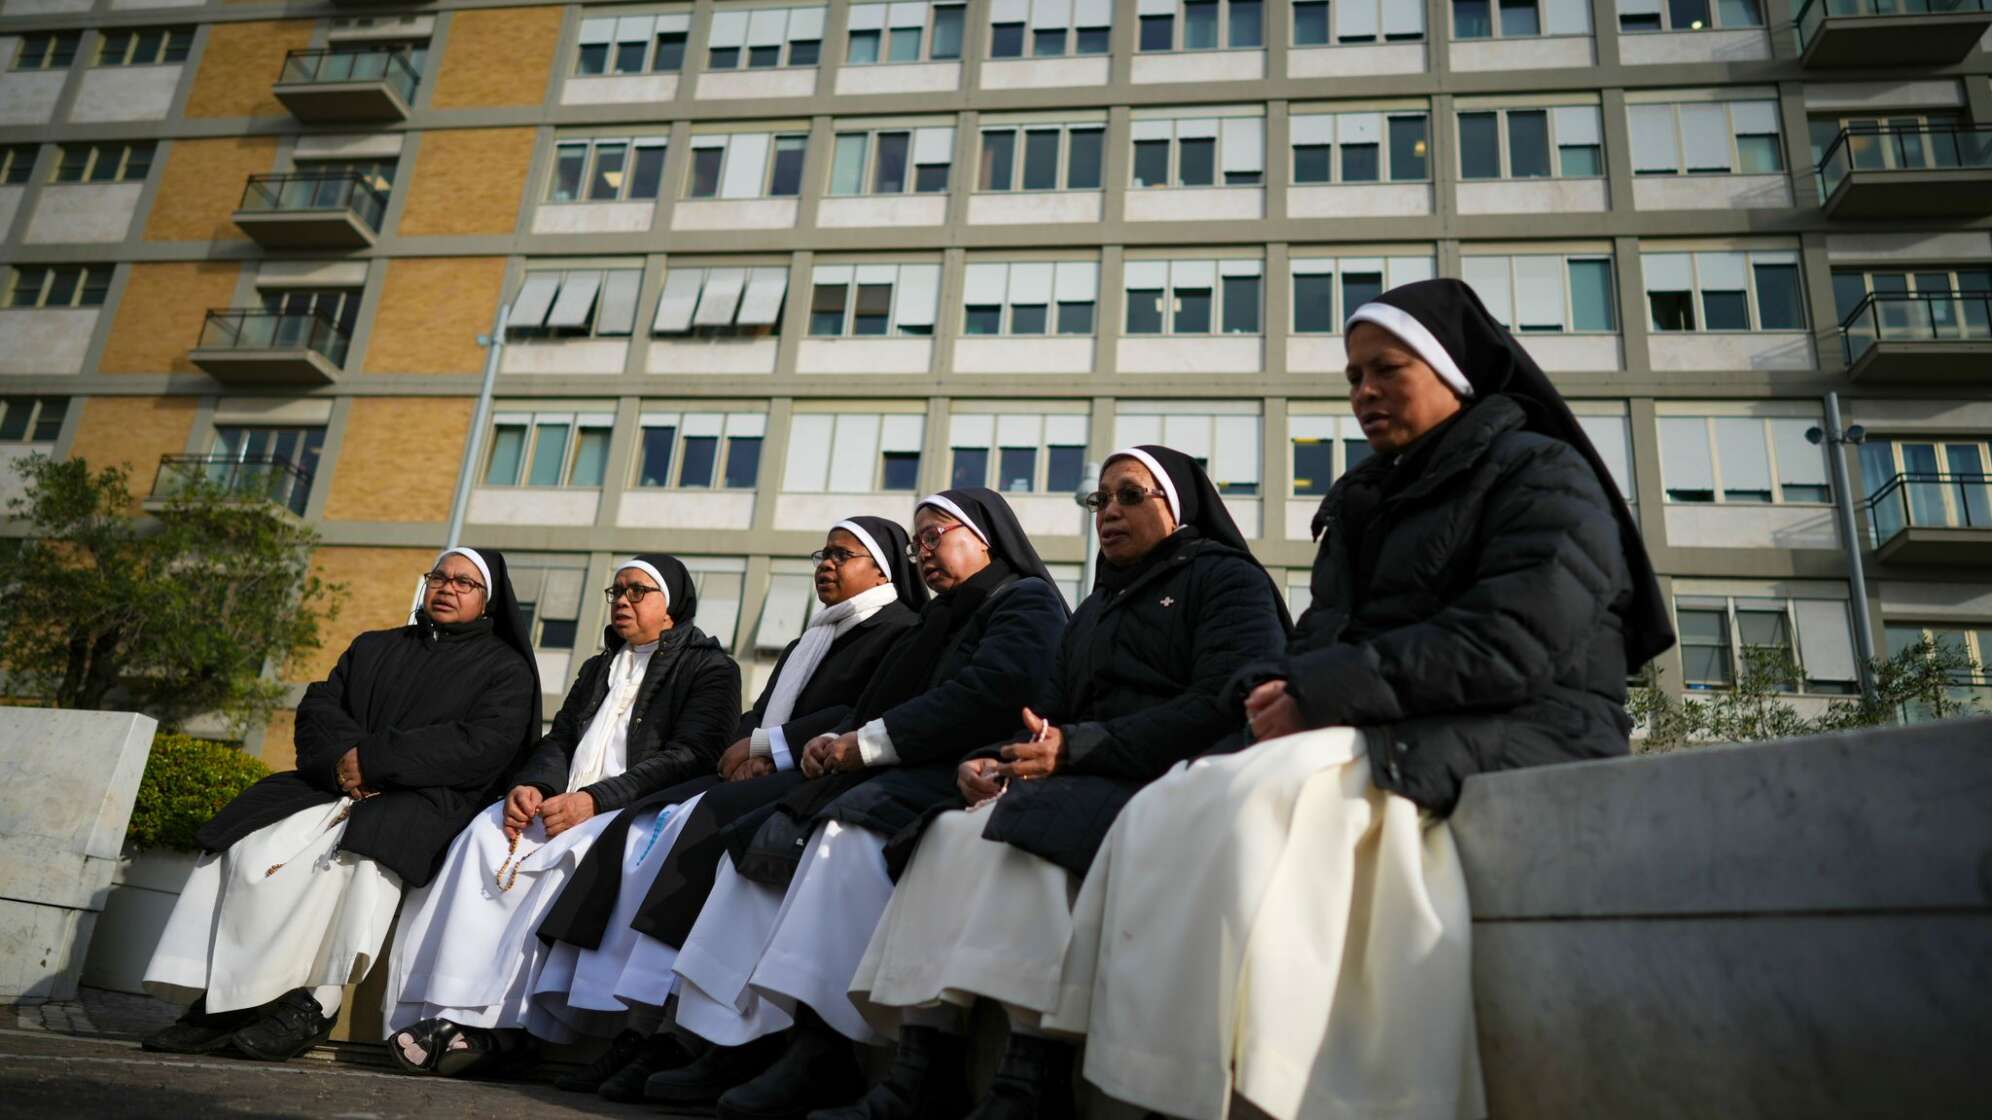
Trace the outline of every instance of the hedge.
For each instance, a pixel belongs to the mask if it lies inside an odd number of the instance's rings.
[[[260,760],[225,744],[185,735],[157,735],[138,789],[126,836],[126,847],[134,852],[155,848],[198,851],[194,833],[234,797],[271,772]]]

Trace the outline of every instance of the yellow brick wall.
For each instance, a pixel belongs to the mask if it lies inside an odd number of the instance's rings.
[[[206,310],[230,305],[242,265],[236,262],[133,263],[99,366],[101,373],[178,373],[195,372],[186,355],[199,339]]]
[[[145,239],[156,241],[244,240],[231,218],[240,203],[249,175],[273,170],[277,148],[276,137],[230,137],[171,141],[161,180],[145,230]]]
[[[460,108],[537,105],[545,99],[562,21],[562,8],[546,7],[451,12],[431,105],[436,108]]]
[[[505,264],[504,258],[404,258],[389,262],[363,368],[369,373],[482,373],[485,351],[476,343],[479,334],[488,334],[499,299]]]
[[[150,493],[161,455],[184,453],[196,410],[195,397],[117,397],[99,396],[85,401],[69,456],[87,461],[93,469],[123,463],[131,470],[130,484],[135,498]]]
[[[439,236],[514,233],[535,143],[532,129],[429,130],[421,138],[398,231],[403,236]]]
[[[314,573],[329,583],[344,584],[345,590],[339,617],[323,630],[324,644],[317,653],[287,666],[284,675],[290,681],[307,682],[325,679],[353,638],[366,631],[398,627],[406,622],[417,579],[434,557],[433,551],[403,548],[322,547],[314,557]]]
[[[211,24],[200,67],[190,92],[185,112],[188,117],[223,118],[285,116],[288,112],[274,97],[271,90],[282,68],[286,51],[309,47],[314,21],[290,20]]]
[[[370,397],[354,399],[345,422],[324,514],[327,520],[443,523],[447,519],[474,404],[471,398]]]
[[[263,740],[258,755],[261,761],[273,771],[281,772],[293,769],[296,761],[294,740],[296,713],[290,709],[273,712],[265,728]]]

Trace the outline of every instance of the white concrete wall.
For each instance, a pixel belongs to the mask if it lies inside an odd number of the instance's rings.
[[[1723,174],[1636,177],[1633,184],[1635,210],[1789,208],[1793,205],[1789,179],[1783,174],[1737,175]]]
[[[1606,179],[1580,179],[1475,180],[1459,182],[1456,187],[1457,206],[1461,214],[1605,212],[1609,207],[1609,194]]]
[[[1958,107],[1964,104],[1963,91],[1958,80],[1951,78],[1897,81],[1809,83],[1804,88],[1804,98],[1807,111],[1859,110],[1896,111],[1912,107]]]
[[[1117,363],[1120,371],[1126,373],[1178,373],[1191,374],[1256,372],[1263,368],[1263,337],[1254,335],[1203,337],[1126,337],[1117,342]]]
[[[543,203],[535,208],[532,230],[536,234],[572,234],[639,233],[648,232],[652,227],[658,204],[653,200],[628,202]]]
[[[1368,217],[1424,216],[1431,213],[1433,206],[1433,188],[1428,182],[1295,185],[1288,189],[1287,204],[1289,218],[1322,219]]]
[[[1173,222],[1196,221],[1255,220],[1264,217],[1264,189],[1256,187],[1211,187],[1207,188],[1167,188],[1128,190],[1124,204],[1124,216],[1126,221],[1162,221]]]
[[[521,341],[508,343],[503,354],[500,371],[507,374],[585,374],[606,375],[621,374],[627,359],[628,341],[623,339],[577,339],[562,341]]]
[[[0,374],[75,374],[81,372],[85,355],[99,315],[98,308],[69,309],[0,309]]]
[[[1003,337],[972,336],[959,338],[954,346],[953,367],[956,373],[996,374],[1083,374],[1092,372],[1095,339],[1091,336]]]
[[[696,99],[701,100],[715,100],[770,97],[807,97],[816,94],[818,71],[815,67],[707,72],[701,75],[696,88]]]
[[[1047,537],[1079,537],[1083,532],[1081,515],[1087,512],[1074,501],[1070,494],[1005,493],[1004,497],[1015,513],[1027,534],[1034,538]]]
[[[795,198],[769,198],[765,199],[703,199],[678,201],[674,206],[671,228],[675,230],[785,229],[795,227],[799,205]]]
[[[1100,191],[1070,191],[1066,192],[1011,192],[974,194],[969,198],[968,224],[1096,223],[1102,219],[1104,194]]]
[[[48,123],[52,118],[57,100],[67,75],[67,71],[25,71],[0,73],[0,125],[27,125]],[[5,56],[12,57],[14,49],[8,48]]]
[[[1829,260],[1928,262],[1951,260],[1975,260],[1992,257],[1992,231],[1977,230],[1973,231],[1931,231],[1827,234],[1827,253]]]
[[[69,116],[72,122],[101,122],[159,120],[167,116],[184,69],[178,65],[92,68],[85,71]]]
[[[929,372],[932,365],[933,343],[931,338],[923,337],[867,338],[806,338],[800,344],[796,371],[803,374],[912,374]]]
[[[1810,335],[1802,332],[1708,333],[1681,332],[1649,335],[1649,353],[1652,366],[1657,371],[1764,369],[1769,370],[1802,370],[1816,368]]]
[[[1305,373],[1342,373],[1348,359],[1342,335],[1295,335],[1287,336],[1287,366],[1290,372]]]
[[[91,185],[50,184],[42,188],[22,239],[29,243],[97,243],[122,241],[129,232],[144,185],[138,182]]]
[[[1225,495],[1221,498],[1245,538],[1256,539],[1261,535],[1263,516],[1263,500],[1258,497]]]
[[[6,7],[9,16],[43,15],[48,14],[69,14],[85,12],[91,8],[93,0],[10,0]]]
[[[937,226],[946,222],[947,195],[943,193],[878,196],[828,197],[819,202],[816,224],[819,228],[835,228]]]
[[[488,525],[527,525],[586,526],[595,523],[602,491],[594,488],[480,488],[473,489],[467,517],[468,523]]]
[[[1530,354],[1545,371],[1552,372],[1616,371],[1623,368],[1621,340],[1618,335],[1560,335],[1524,333],[1516,336]]]
[[[744,530],[751,528],[756,490],[670,490],[658,488],[624,490],[615,520],[619,527],[668,529],[681,528]]]
[[[1321,498],[1317,496],[1305,496],[1284,500],[1285,514],[1284,535],[1287,540],[1308,541],[1312,540],[1311,521],[1320,504]]]
[[[939,92],[953,92],[961,87],[961,63],[952,61],[945,62],[866,65],[840,67],[834,91],[840,95]]]
[[[781,493],[777,495],[773,521],[775,529],[816,533],[838,520],[855,516],[874,516],[891,519],[905,525],[911,518],[913,505],[920,495],[907,493]]]
[[[203,6],[206,0],[112,0],[111,7],[115,10],[132,10]]]
[[[703,339],[659,340],[649,343],[646,359],[646,372],[654,374],[690,373],[711,374],[768,374],[773,372],[777,359],[778,341],[772,337],[747,339]]]
[[[667,102],[675,99],[680,77],[674,73],[658,73],[604,76],[570,77],[562,84],[561,103],[565,105],[638,104]]]
[[[979,87],[986,90],[1029,89],[1104,85],[1109,80],[1110,60],[1106,55],[1080,57],[1035,59],[993,59],[983,61],[980,70]]]
[[[0,236],[4,236],[6,231],[10,230],[26,190],[24,186],[15,185],[11,186],[0,186]]]
[[[1761,29],[1740,29],[1731,31],[1711,30],[1697,32],[1621,34],[1618,39],[1621,62],[1626,65],[1670,65],[1719,62],[1765,61],[1772,57],[1768,32]]]
[[[31,443],[9,442],[0,444],[0,509],[5,509],[13,499],[24,496],[26,488],[18,472],[18,466],[21,461],[35,454],[49,455],[53,453],[53,443]]]
[[[1731,505],[1668,503],[1664,507],[1667,544],[1671,547],[1791,549],[1836,549],[1840,546],[1833,507],[1824,505]]]
[[[1451,69],[1461,72],[1562,67],[1591,67],[1596,61],[1594,40],[1590,35],[1570,36],[1455,41],[1450,48]]]
[[[1992,583],[1928,583],[1905,581],[1880,581],[1878,593],[1884,614],[1903,618],[1938,619],[1955,622],[1984,624],[1992,621]]]
[[[1288,77],[1292,79],[1373,76],[1423,73],[1426,68],[1426,45],[1422,42],[1407,42],[1299,48],[1291,50],[1287,61]]]
[[[1263,49],[1232,51],[1212,51],[1206,50],[1158,53],[1137,53],[1133,60],[1132,81],[1138,84],[1163,83],[1186,83],[1199,84],[1218,81],[1260,80],[1265,76],[1266,63]]]

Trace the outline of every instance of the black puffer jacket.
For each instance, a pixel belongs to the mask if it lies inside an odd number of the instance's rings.
[[[651,793],[686,780],[712,773],[736,720],[741,694],[739,666],[719,642],[693,626],[666,631],[647,665],[632,711],[626,746],[626,769],[585,787],[601,813],[619,809]],[[565,791],[573,754],[607,694],[608,669],[625,642],[610,628],[605,637],[606,648],[584,664],[553,723],[526,765],[513,777],[513,785],[534,785],[546,796]]]
[[[1465,777],[1481,772],[1627,752],[1625,612],[1633,594],[1619,526],[1596,473],[1571,445],[1523,429],[1523,406],[1499,394],[1480,401],[1432,437],[1437,444],[1408,454],[1410,478],[1391,479],[1395,461],[1378,456],[1354,469],[1331,489],[1316,520],[1323,532],[1311,580],[1313,599],[1282,662],[1248,669],[1238,683],[1284,677],[1309,726],[1359,726],[1367,733],[1375,783],[1439,813],[1451,812]],[[1343,523],[1345,511],[1372,506],[1360,529]]]

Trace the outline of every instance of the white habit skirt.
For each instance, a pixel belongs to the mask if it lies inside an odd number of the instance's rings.
[[[1472,1006],[1468,893],[1449,830],[1407,799],[1375,789],[1361,734],[1351,728],[1331,728],[1278,739],[1172,771],[1132,799],[1111,829],[1075,903],[1061,1007],[1042,1021],[1046,1029],[1087,1034],[1084,1076],[1112,1097],[1191,1120],[1223,1120],[1234,1092],[1277,1120],[1468,1120],[1485,1115]]]
[[[343,798],[294,813],[248,835],[223,852],[201,855],[173,910],[143,979],[147,991],[185,1004],[204,991],[209,1013],[261,1006],[294,989],[351,984],[363,979],[378,956],[403,891],[399,877],[373,860],[336,850],[348,823],[343,815],[352,802]]]
[[[616,815],[601,813],[549,840],[537,817],[520,837],[517,880],[504,870],[510,889],[500,889],[497,879],[509,856],[501,801],[488,807],[454,839],[441,871],[429,885],[411,893],[396,932],[385,999],[389,1034],[427,1018],[443,1018],[460,1025],[491,1029],[524,1028],[551,1042],[573,1042],[576,1033],[555,1018],[533,1012],[529,992],[547,948],[536,934],[540,921],[595,838]]]
[[[1006,843],[982,838],[989,814],[980,809],[943,813],[926,830],[876,929],[851,984],[851,999],[872,1026],[885,1035],[897,1035],[902,1010],[946,1003],[967,1008],[979,996],[1001,1001],[1025,1019],[1052,1011],[1058,1005],[1063,965],[1072,931],[1071,906],[1077,883],[1071,874],[1058,865]]]

